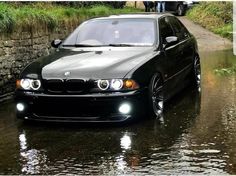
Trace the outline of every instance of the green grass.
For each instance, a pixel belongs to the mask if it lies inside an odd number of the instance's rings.
[[[223,37],[233,40],[233,34],[232,36],[233,26],[233,3],[231,2],[202,2],[198,5],[197,5],[191,9],[187,12],[187,17],[191,19],[193,21],[197,23],[215,33],[218,34]]]
[[[10,7],[9,6],[4,4],[0,4],[0,32],[2,32],[7,31],[12,32],[12,31],[14,27],[16,22],[16,18],[14,14],[13,15],[13,11],[14,9]]]
[[[221,27],[219,27],[215,29],[213,29],[213,32],[222,36],[223,37],[228,38],[232,40],[233,38],[232,34],[233,28],[233,23],[229,24],[227,24]]]
[[[236,65],[231,66],[233,67],[226,68],[216,69],[214,70],[215,74],[222,76],[231,75],[236,74]]]
[[[83,7],[79,8],[70,7],[66,6],[53,5],[50,3],[30,3],[25,5],[14,3],[6,3],[2,2],[0,5],[0,32],[5,33],[11,33],[14,29],[18,29],[20,27],[24,28],[27,27],[27,28],[45,25],[47,26],[49,30],[53,30],[60,26],[60,25],[64,23],[71,22],[76,25],[85,20],[91,18],[101,16],[105,16],[113,14],[128,13],[141,11],[139,9],[129,8],[118,9],[114,9],[110,7],[101,5],[88,8]]]

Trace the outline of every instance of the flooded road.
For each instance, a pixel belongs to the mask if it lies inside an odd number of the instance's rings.
[[[236,76],[221,76],[214,73],[214,69],[227,68],[236,63],[236,57],[232,57],[232,51],[201,53],[202,65],[202,90],[201,95],[194,91],[188,89],[184,91],[168,103],[163,119],[155,120],[150,119],[137,122],[124,126],[103,126],[99,125],[87,126],[50,125],[46,124],[26,124],[15,118],[13,101],[10,101],[0,105],[0,174],[78,174],[82,175],[111,174],[179,174],[236,174]]]

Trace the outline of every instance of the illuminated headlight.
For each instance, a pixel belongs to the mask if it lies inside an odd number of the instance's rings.
[[[130,79],[113,79],[109,80],[100,80],[96,81],[97,85],[98,88],[103,91],[108,90],[112,91],[127,90],[134,90],[139,89],[139,86],[134,80]]]
[[[31,81],[30,79],[23,79],[20,81],[20,85],[23,89],[28,90],[30,89]]]
[[[16,84],[17,88],[21,88],[25,90],[39,90],[41,86],[41,82],[40,80],[26,79],[20,79],[22,80],[17,80]]]
[[[119,79],[112,79],[111,82],[111,88],[113,88],[115,90],[120,90],[123,86],[123,80]]]
[[[107,90],[109,87],[109,81],[107,80],[98,80],[98,84],[97,82],[98,87],[102,90]]]
[[[119,108],[119,112],[123,114],[126,114],[130,113],[131,109],[131,108],[130,104],[126,103],[122,104],[121,105]]]

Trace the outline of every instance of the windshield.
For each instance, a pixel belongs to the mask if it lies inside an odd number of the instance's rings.
[[[156,31],[155,24],[153,19],[106,19],[104,20],[92,20],[84,23],[80,26],[63,42],[63,46],[150,46],[154,45],[156,34],[155,36]]]

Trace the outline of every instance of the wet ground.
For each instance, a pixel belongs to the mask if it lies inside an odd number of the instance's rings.
[[[66,173],[86,175],[105,174],[191,174],[199,173],[204,174],[236,174],[236,76],[221,76],[214,73],[214,69],[229,67],[236,63],[236,57],[232,57],[232,51],[222,51],[224,52],[201,53],[202,63],[202,91],[200,95],[195,91],[187,89],[176,97],[166,105],[166,111],[162,119],[155,119],[144,120],[124,126],[92,126],[33,124],[26,124],[15,118],[13,101],[10,101],[0,105],[0,174],[68,174]]]
[[[202,51],[214,51],[226,49],[229,49],[233,47],[233,45],[231,41],[225,38],[220,37],[220,36],[213,33],[197,24],[190,20],[185,16],[181,16],[183,17],[178,17],[179,19],[187,28],[196,38],[198,42],[198,46],[201,52]]]

